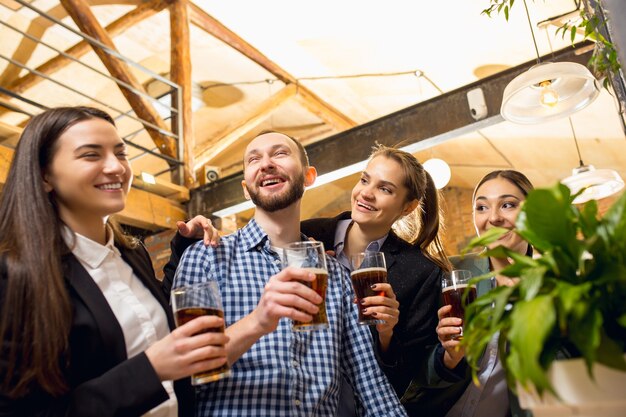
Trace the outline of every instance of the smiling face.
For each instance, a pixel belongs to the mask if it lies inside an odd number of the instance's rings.
[[[242,183],[246,197],[252,200],[257,207],[268,212],[272,212],[286,208],[302,198],[304,191],[304,186],[311,184],[315,177],[310,174],[315,170],[310,167],[306,167],[301,159],[297,145],[288,137],[280,133],[272,132],[257,136],[247,147],[244,156],[244,179]]]
[[[392,159],[382,156],[378,156],[370,160],[359,181],[352,190],[351,199],[352,208],[351,213],[352,219],[363,229],[369,228],[377,231],[376,235],[387,233],[396,220],[412,211],[418,204],[417,200],[407,201],[408,190],[405,184],[404,172],[401,165]]]
[[[131,186],[132,171],[127,158],[125,145],[114,126],[105,120],[96,118],[78,122],[61,134],[56,142],[51,163],[45,168],[44,185],[46,192],[50,193],[57,204],[60,216],[66,224],[73,225],[93,221],[101,221],[108,216],[124,209],[127,194]]]
[[[517,186],[507,179],[501,177],[497,177],[483,183],[475,192],[474,207],[473,212],[475,228],[479,236],[491,228],[496,227],[500,227],[512,230],[515,226],[515,222],[521,207],[522,202],[525,200],[525,195]],[[500,239],[489,246],[491,248],[501,245],[521,253],[525,253],[527,248],[527,243],[520,238],[517,234],[511,231],[502,236]]]

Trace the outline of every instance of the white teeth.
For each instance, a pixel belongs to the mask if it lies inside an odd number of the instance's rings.
[[[111,184],[106,184],[98,186],[99,189],[106,190],[115,190],[123,188],[121,183],[113,183]]]
[[[278,179],[270,179],[262,181],[261,185],[264,186],[276,184],[282,182]]]
[[[370,211],[374,211],[376,209],[372,206],[370,206],[365,204],[361,202],[357,202],[357,203],[359,206],[364,208]]]

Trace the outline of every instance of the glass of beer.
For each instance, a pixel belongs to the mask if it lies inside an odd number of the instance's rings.
[[[444,305],[450,305],[453,307],[447,317],[455,317],[464,320],[464,308],[476,299],[476,287],[472,284],[464,301],[463,296],[466,289],[472,276],[471,272],[467,270],[452,270],[449,275],[444,275],[442,282],[442,292]],[[463,327],[460,325],[460,333],[452,336],[453,339],[460,340],[463,338]]]
[[[357,298],[358,312],[358,323],[362,325],[375,325],[385,322],[368,315],[363,312],[366,307],[361,304],[361,300],[368,297],[377,296],[384,296],[384,291],[375,291],[371,288],[373,284],[382,283],[387,283],[387,272],[384,253],[380,252],[364,252],[351,256],[351,261],[353,269],[350,275],[353,287]]]
[[[171,291],[171,301],[175,319],[176,325],[181,326],[186,323],[197,317],[207,315],[214,315],[224,319],[224,312],[221,301],[218,285],[216,281],[210,280],[198,284],[176,288]],[[230,369],[228,363],[224,363],[221,367],[192,375],[192,385],[198,385],[219,380],[230,375]],[[203,330],[203,332],[224,332],[224,325],[216,328],[211,328]]]
[[[315,281],[303,281],[302,283],[317,292],[322,298],[322,302],[318,305],[319,311],[313,315],[313,319],[309,322],[294,321],[292,328],[295,331],[306,331],[329,328],[325,302],[328,282],[328,275],[325,250],[322,242],[312,241],[301,241],[289,244],[283,251],[283,262],[285,267],[292,266],[308,270],[316,275]]]

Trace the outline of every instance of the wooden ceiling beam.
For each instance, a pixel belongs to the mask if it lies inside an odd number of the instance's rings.
[[[503,120],[499,112],[505,87],[510,81],[536,64],[534,60],[515,67],[380,118],[316,142],[306,147],[311,164],[316,167],[319,176],[368,159],[373,144],[378,143],[389,146],[406,146],[424,141],[423,145],[424,149],[446,140],[498,123]],[[242,174],[226,177],[192,191],[188,207],[189,215],[203,214],[207,215],[245,201],[241,188]],[[544,57],[542,61],[587,63],[591,55],[591,50],[585,50],[590,43],[582,43],[573,48],[569,47]],[[467,99],[467,92],[477,88],[483,90],[488,113],[484,119],[477,121],[472,117]]]
[[[271,113],[288,100],[296,95],[296,86],[292,84],[288,84],[282,89],[264,101],[253,110],[246,113],[246,115],[240,120],[230,124],[217,135],[215,140],[195,151],[196,159],[195,170],[199,169],[204,165],[210,162],[243,136],[243,135],[256,127],[271,115]]]
[[[86,0],[59,0],[81,31],[96,39],[113,51],[117,50],[110,36],[97,20]],[[147,99],[120,85],[121,91],[138,117],[156,126],[163,131],[167,131],[168,127]],[[113,77],[117,78],[139,91],[145,90],[130,70],[126,63],[113,57],[99,47],[94,47],[95,52]],[[150,126],[145,126],[146,130],[149,134],[160,151],[167,156],[177,158],[177,146],[176,141]]]
[[[169,4],[170,0],[151,0],[140,3],[136,8],[112,22],[105,29],[108,34],[112,38],[122,33],[132,26],[156,14],[165,8]],[[11,83],[8,88],[19,95],[45,79],[33,73],[29,73]],[[35,68],[37,71],[46,75],[50,75],[70,64],[72,60],[62,55],[58,55]],[[85,41],[81,41],[63,52],[77,59],[91,51],[91,45]]]
[[[12,59],[20,63],[26,63],[29,61],[38,45],[37,43],[23,35],[19,44],[16,48],[12,56]],[[22,68],[16,65],[8,64],[0,75],[0,85],[7,86],[11,86],[16,79],[18,78]],[[31,21],[29,26],[25,32],[32,37],[40,39],[49,27],[49,24],[44,24],[36,19]]]
[[[179,97],[176,91],[171,94],[173,107],[180,109],[179,113],[175,114],[172,120],[172,129],[182,142],[183,178],[177,178],[176,182],[183,183],[188,187],[192,187],[195,181],[195,177],[193,172],[195,140],[193,126],[191,61],[188,4],[188,0],[174,0],[170,7],[170,56],[170,68],[171,80],[182,88],[182,103],[178,102]],[[180,176],[180,171],[173,174]]]
[[[189,7],[191,22],[211,35],[225,43],[256,63],[278,78],[280,80],[287,84],[298,84],[298,80],[243,39],[215,19],[198,6],[191,2]],[[329,124],[340,130],[344,130],[356,126],[356,122],[322,99],[306,87],[302,85],[298,85],[298,94],[302,95],[302,102],[308,110],[316,109],[312,112]]]

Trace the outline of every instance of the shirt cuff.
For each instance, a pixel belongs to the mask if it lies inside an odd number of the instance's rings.
[[[434,357],[434,367],[437,374],[444,380],[448,382],[456,382],[464,379],[467,372],[468,365],[464,357],[455,368],[451,369],[446,367],[443,361],[445,350],[439,343],[435,348]]]

